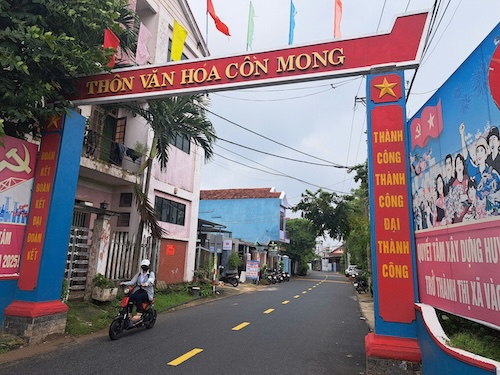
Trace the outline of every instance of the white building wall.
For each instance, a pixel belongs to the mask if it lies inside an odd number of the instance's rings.
[[[186,263],[184,269],[185,281],[190,281],[194,273],[201,171],[204,160],[203,151],[192,143],[189,155],[173,146],[169,149],[169,161],[165,170],[160,170],[158,161],[154,160],[149,185],[148,196],[150,203],[154,206],[155,196],[160,196],[186,205],[185,226],[161,223],[168,233],[164,238],[185,242],[187,246]],[[142,23],[146,26],[152,35],[147,47],[150,55],[149,64],[162,64],[167,62],[169,43],[172,35],[174,19],[189,31],[183,53],[190,59],[202,57],[208,54],[204,41],[188,5],[186,0],[137,0],[136,10]],[[120,193],[131,192],[131,181],[111,187],[101,180],[103,171],[96,167],[95,178],[83,177],[79,182],[77,198],[94,202],[94,206],[105,200],[110,204],[109,209],[118,212],[130,212],[130,225],[126,227],[116,227],[117,217],[111,219],[112,231],[128,231],[132,234],[136,233],[140,219],[134,202],[130,208],[119,207]],[[142,117],[129,115],[121,109],[117,117],[127,117],[124,143],[126,147],[134,149],[137,142],[146,145],[149,151],[153,140],[153,133],[150,127]],[[138,166],[131,161],[124,158],[121,166],[126,169],[137,170]],[[82,115],[90,117],[93,106],[81,106]],[[137,177],[137,182],[144,188],[146,172]],[[91,160],[84,160],[89,165],[93,164]]]
[[[155,195],[160,196],[186,205],[185,226],[180,226],[167,223],[160,223],[168,233],[165,238],[186,242],[187,246],[186,262],[184,271],[185,281],[191,281],[194,274],[196,247],[198,215],[199,200],[201,181],[201,170],[204,160],[203,151],[192,143],[189,155],[171,145],[169,152],[169,161],[166,168],[162,171],[157,160],[153,162],[152,175],[148,195],[150,202],[154,205]],[[185,42],[184,53],[189,59],[201,57],[204,51],[199,48],[205,44],[200,42],[201,35],[195,23],[186,1],[169,0],[171,1],[160,0],[156,1],[148,0],[152,8],[156,9],[156,14],[149,10],[140,13],[142,21],[153,35],[150,45],[151,64],[162,64],[167,62],[169,41],[173,30],[174,19],[189,31]],[[152,138],[148,144],[151,144]]]

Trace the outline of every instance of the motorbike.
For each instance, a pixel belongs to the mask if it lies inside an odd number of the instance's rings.
[[[356,277],[354,282],[353,283],[354,286],[358,294],[361,294],[362,292],[366,293],[368,290],[368,285],[366,279],[358,277]]]
[[[120,338],[124,331],[143,327],[150,330],[155,324],[157,317],[157,312],[154,307],[154,301],[145,302],[143,305],[143,313],[141,319],[134,321],[130,318],[129,312],[132,311],[132,307],[129,303],[130,295],[132,294],[133,286],[126,286],[124,289],[124,295],[120,304],[120,309],[117,315],[110,324],[109,331],[109,336],[111,340],[116,340]]]
[[[284,280],[284,281],[288,281],[286,282],[290,281],[290,274],[288,272],[282,271],[281,273]]]
[[[277,280],[277,278],[274,272],[268,271],[267,273],[266,280],[271,284],[276,284]]]
[[[225,283],[228,283],[234,287],[237,287],[239,283],[239,275],[238,277],[237,273],[227,273],[224,275],[222,275],[219,277],[219,281],[221,281]]]
[[[281,271],[280,271],[276,269],[274,269],[274,273],[276,276],[278,284],[279,283],[283,282],[284,281],[284,277]]]

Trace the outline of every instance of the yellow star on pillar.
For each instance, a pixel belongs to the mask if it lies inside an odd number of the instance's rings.
[[[53,127],[57,129],[59,128],[59,126],[58,122],[60,118],[60,116],[55,116],[51,118],[50,119],[46,127],[46,129]]]
[[[380,90],[379,98],[383,97],[386,93],[394,97],[396,97],[396,95],[393,89],[397,84],[397,82],[395,83],[389,83],[385,77],[384,76],[383,83],[381,84],[376,84],[373,86]]]

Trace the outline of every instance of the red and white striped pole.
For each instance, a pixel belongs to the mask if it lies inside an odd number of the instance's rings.
[[[214,250],[214,259],[213,264],[214,262],[213,275],[213,294],[215,294],[216,290],[216,284],[217,266],[217,252],[215,248]]]

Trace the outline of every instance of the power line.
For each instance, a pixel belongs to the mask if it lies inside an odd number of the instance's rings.
[[[298,178],[285,174],[268,167],[265,167],[277,173],[273,173],[259,168],[250,166],[246,164],[239,162],[216,153],[214,154],[224,159],[243,166],[252,169],[265,173],[272,175],[289,178],[303,183],[312,186],[320,188],[326,190],[341,194],[347,194],[346,192],[338,191],[322,186],[314,184]],[[249,160],[259,165],[263,165],[254,161]],[[230,152],[234,153],[229,150],[225,150]]]
[[[425,54],[430,44],[430,42],[433,38],[431,34],[435,35],[436,31],[434,28],[436,18],[439,11],[440,5],[440,0],[435,0],[432,10],[431,20],[429,30],[425,40],[423,49],[422,58]],[[418,73],[420,65],[416,69],[409,86],[407,93],[406,101],[408,101],[411,93],[412,88]],[[441,18],[443,18],[446,11],[446,9]]]
[[[281,159],[288,160],[296,162],[304,163],[312,165],[329,167],[338,168],[343,168],[347,169],[351,167],[345,166],[338,166],[330,164],[325,164],[317,163],[301,160],[286,157],[270,153],[265,151],[259,150],[246,146],[237,143],[218,137],[217,138],[217,139],[237,146],[243,148],[263,154],[279,158]]]
[[[216,94],[218,96],[233,100],[245,101],[256,102],[274,102],[290,100],[300,99],[320,94],[331,90],[335,88],[332,87],[328,88],[328,89],[313,93],[310,94],[293,97],[286,98],[272,99],[256,99],[236,98],[220,94]]]
[[[343,168],[344,166],[309,154],[299,150],[286,145],[275,140],[260,134],[245,127],[214,112],[206,108],[207,107],[199,106],[207,112],[225,121],[238,127],[251,133],[267,140],[271,142],[304,155],[312,158],[318,160],[331,164],[339,168]]]
[[[298,99],[319,94],[329,91],[331,89],[335,89],[356,80],[360,79],[360,77],[356,77],[354,78],[348,79],[340,82],[336,84],[332,84],[320,85],[312,87],[298,87],[283,89],[254,90],[248,89],[243,92],[246,93],[258,93],[281,92],[287,92],[301,90],[308,90],[316,88],[329,87],[328,89],[306,95],[286,98],[274,99],[256,99],[238,98],[233,96],[225,95],[216,92],[210,94],[217,96],[234,100],[247,101],[264,102],[269,101],[267,102],[290,100]]]
[[[380,25],[383,14],[386,4],[386,0],[384,0],[383,8],[382,9],[379,19],[377,27],[376,32],[378,32]]]

